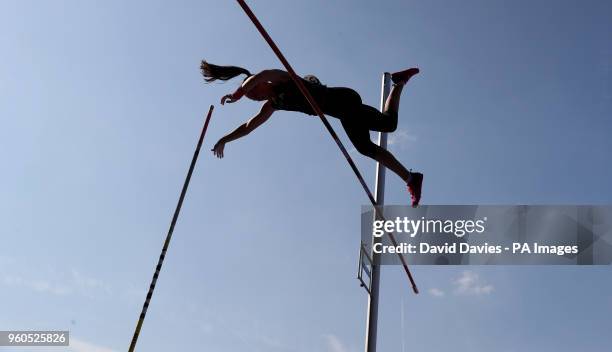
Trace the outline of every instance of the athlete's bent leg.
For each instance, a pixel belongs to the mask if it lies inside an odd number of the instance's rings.
[[[412,77],[420,72],[418,68],[412,68],[410,69],[394,73],[391,76],[393,82],[393,86],[385,103],[383,111],[386,112],[392,112],[396,114],[399,112],[400,97],[404,86],[410,79]]]
[[[341,120],[342,125],[352,143],[358,152],[379,162],[395,173],[407,183],[410,178],[410,172],[388,151],[382,148],[371,141],[368,128],[353,124],[345,120]]]
[[[420,203],[423,178],[421,173],[408,171],[389,151],[377,145],[371,141],[368,128],[355,123],[347,122],[351,120],[341,120],[343,126],[349,138],[355,147],[360,153],[373,159],[379,162],[384,166],[392,171],[406,182],[411,196],[411,202],[412,206],[416,206]]]

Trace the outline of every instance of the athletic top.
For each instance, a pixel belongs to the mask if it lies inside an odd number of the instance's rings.
[[[281,110],[302,112],[309,115],[316,115],[316,114],[293,80],[288,81],[274,86],[273,91],[274,89],[275,96],[270,100],[274,109]],[[314,98],[322,110],[324,106],[327,89],[325,85],[313,83],[304,79],[300,78],[308,90]]]

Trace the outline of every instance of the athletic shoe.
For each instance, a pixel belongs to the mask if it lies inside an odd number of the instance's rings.
[[[411,203],[413,207],[418,206],[421,198],[421,194],[423,178],[423,173],[413,172],[410,174],[410,178],[407,184],[409,192],[411,196]]]
[[[417,68],[411,68],[406,70],[397,72],[392,74],[391,77],[393,83],[398,84],[403,84],[407,83],[410,78],[415,75],[419,73],[421,71]]]

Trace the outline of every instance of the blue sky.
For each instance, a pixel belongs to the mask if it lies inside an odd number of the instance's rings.
[[[4,166],[0,175],[0,237],[0,329],[70,329],[74,340],[70,351],[118,351],[127,349],[207,107],[240,82],[204,85],[198,71],[199,60],[244,66],[252,71],[281,66],[234,1],[103,1],[1,1],[0,8],[0,158]],[[425,172],[424,204],[609,204],[611,199],[612,61],[612,6],[609,1],[333,1],[269,1],[251,4],[298,73],[316,73],[326,84],[354,87],[370,105],[378,105],[380,73],[418,65],[423,72],[404,91],[398,128],[390,148],[406,166]],[[355,281],[360,206],[368,201],[341,155],[318,120],[282,111],[249,137],[226,146],[226,159],[216,160],[208,150],[217,139],[256,112],[258,103],[245,101],[216,110],[138,346],[141,351],[200,350],[231,352],[357,352],[363,349],[366,296]],[[384,267],[381,298],[379,350],[538,351],[602,351],[612,343],[612,286],[609,267],[414,267],[414,273],[423,294],[413,296],[399,267]],[[388,175],[387,203],[407,204],[409,196],[399,178]],[[373,180],[374,162],[352,153],[367,180]]]

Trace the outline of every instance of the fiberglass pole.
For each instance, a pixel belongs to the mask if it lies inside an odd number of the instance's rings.
[[[368,312],[366,326],[365,352],[376,352],[377,328],[378,309],[379,299],[380,273],[379,254],[372,252],[371,282],[370,289],[370,293],[368,300]],[[386,168],[377,161],[376,168],[376,173],[374,197],[376,201],[376,206],[384,206],[385,174]],[[384,110],[385,103],[390,91],[391,82],[389,73],[384,72],[382,79],[380,111]],[[378,139],[378,145],[386,150],[387,147],[387,133],[379,132]],[[376,243],[381,241],[380,237],[373,237],[372,247]],[[380,212],[374,211],[375,215],[378,219]]]
[[[184,182],[170,225],[152,280],[150,284],[148,292],[132,338],[128,352],[134,352],[151,300],[170,244],[173,234],[188,188],[204,139],[212,114],[214,107],[212,104],[210,107],[198,140],[187,175]]]

